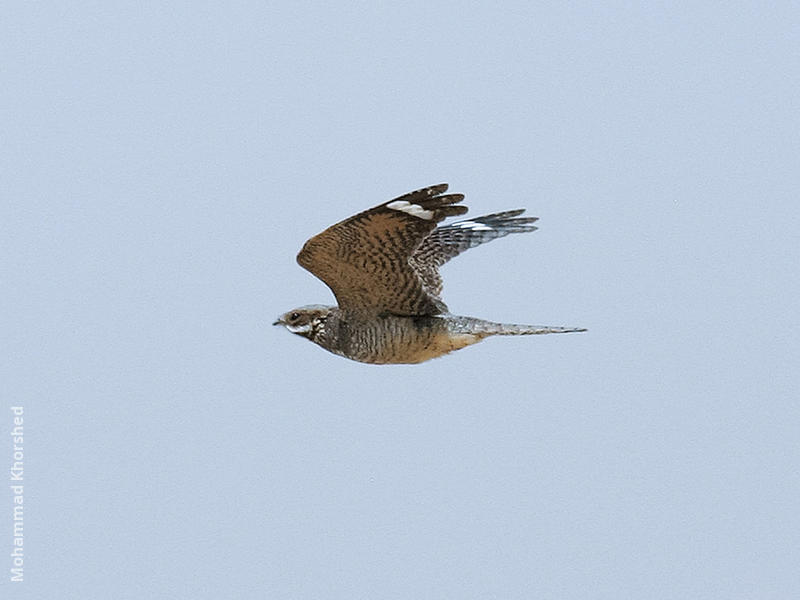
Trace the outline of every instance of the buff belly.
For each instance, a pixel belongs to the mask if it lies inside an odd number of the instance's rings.
[[[417,364],[449,353],[480,341],[482,338],[476,335],[467,333],[451,334],[444,332],[440,332],[430,336],[426,336],[422,339],[415,340],[407,344],[393,344],[389,347],[385,347],[383,352],[376,356],[365,357],[364,362],[375,364]]]

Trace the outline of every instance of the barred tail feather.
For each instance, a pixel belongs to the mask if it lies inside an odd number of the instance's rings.
[[[447,318],[449,332],[451,336],[457,336],[462,334],[476,338],[473,342],[494,335],[538,335],[556,333],[565,333],[584,332],[588,330],[584,328],[560,327],[536,325],[513,324],[493,322],[475,318],[450,315]]]
[[[586,332],[586,328],[557,327],[553,326],[528,325],[516,324],[494,323],[487,322],[485,330],[487,335],[537,335],[557,333],[565,333]]]

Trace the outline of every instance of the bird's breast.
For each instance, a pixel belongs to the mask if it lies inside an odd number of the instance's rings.
[[[333,351],[349,358],[362,362],[376,364],[415,364],[435,358],[479,341],[478,337],[469,333],[450,333],[445,317],[401,317],[389,315],[371,318],[350,317],[342,320],[339,326],[339,347]]]

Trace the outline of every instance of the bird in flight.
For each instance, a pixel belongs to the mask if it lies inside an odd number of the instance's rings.
[[[439,225],[445,218],[465,214],[468,208],[460,204],[463,194],[446,194],[448,184],[439,184],[412,192],[341,221],[308,240],[296,258],[298,263],[324,282],[333,292],[339,306],[307,305],[284,313],[275,323],[331,352],[356,361],[375,364],[407,364],[420,363],[462,348],[494,335],[525,335],[582,332],[587,329],[499,323],[451,314],[441,298],[442,284],[439,267],[466,250],[509,234],[534,231],[537,217],[523,217],[524,208]]]

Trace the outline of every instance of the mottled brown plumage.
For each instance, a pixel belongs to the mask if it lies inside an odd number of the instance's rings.
[[[333,291],[341,310],[354,309],[405,316],[440,314],[447,311],[447,307],[433,290],[426,288],[424,279],[408,260],[441,221],[447,217],[467,213],[467,207],[455,205],[465,197],[460,194],[442,195],[449,186],[442,184],[416,191],[358,214],[330,227],[307,241],[297,258],[298,263],[326,283]],[[392,204],[405,202],[431,213],[430,218],[423,218],[402,210],[388,208]]]
[[[536,217],[520,217],[524,209],[502,212],[437,227],[446,217],[465,214],[468,208],[458,204],[465,197],[460,194],[445,194],[448,184],[440,184],[412,192],[341,221],[308,240],[297,257],[298,263],[326,283],[337,298],[338,307],[314,305],[299,308],[285,314],[275,322],[333,352],[351,359],[371,363],[417,363],[469,345],[492,335],[517,335],[572,332],[584,329],[503,324],[450,314],[441,298],[442,282],[438,269],[449,260],[467,249],[508,234],[535,230]]]

